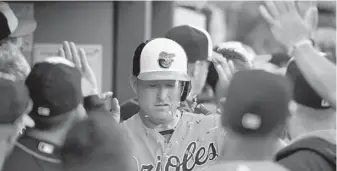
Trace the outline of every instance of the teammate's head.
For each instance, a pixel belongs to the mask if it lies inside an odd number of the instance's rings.
[[[212,49],[213,47],[211,39],[209,33],[205,30],[201,28],[189,25],[183,25],[175,27],[174,27],[169,30],[165,35],[165,39],[166,38],[173,40],[183,47],[182,48],[185,50],[188,59],[188,63],[194,63],[197,61],[205,61],[209,60],[212,55]]]
[[[212,41],[208,32],[204,29],[199,27],[188,25],[183,25],[171,28],[165,35],[165,38],[171,39],[180,44],[186,53],[188,61],[188,72],[191,78],[196,77],[198,81],[194,81],[192,87],[197,93],[201,93],[203,87],[205,83],[208,71],[208,67],[210,63],[209,61],[212,56],[213,51],[212,50]]]
[[[26,125],[25,121],[31,105],[29,96],[28,91],[23,81],[17,80],[15,76],[5,73],[0,72],[0,90],[1,92],[0,114],[0,167],[1,167],[3,160],[12,148],[20,133],[25,126]]]
[[[114,120],[111,115],[93,115],[95,116],[90,116],[86,119],[76,124],[69,131],[62,150],[64,171],[93,171],[95,170],[100,171],[130,171],[132,166],[132,150],[128,144],[130,141],[126,138],[129,138]]]
[[[45,131],[53,131],[66,128],[71,126],[71,123],[80,119],[86,115],[85,111],[81,103],[83,99],[81,84],[81,79],[82,77],[80,72],[73,63],[61,57],[49,57],[43,61],[35,64],[26,80],[26,84],[33,102],[33,108],[29,115],[32,117],[35,122],[34,130]]]
[[[289,113],[288,106],[291,99],[291,87],[289,81],[283,76],[276,75],[262,70],[246,70],[235,73],[230,84],[227,98],[222,109],[222,126],[227,130],[228,141],[226,148],[230,149],[226,155],[225,153],[225,158],[233,160],[263,160],[270,159],[274,153],[284,147],[284,143],[279,138],[283,132]]]
[[[291,60],[287,67],[286,76],[291,80],[293,88],[293,97],[292,106],[291,110],[292,116],[289,123],[289,133],[291,138],[295,138],[295,137],[310,131],[313,131],[319,129],[334,129],[336,126],[335,118],[336,116],[335,110],[333,110],[328,102],[323,99],[318,94],[307,81],[296,64],[295,60]]]
[[[140,45],[135,52],[133,60],[133,75],[131,78],[131,84],[137,95],[140,106],[140,114],[145,115],[149,121],[155,124],[159,124],[170,123],[174,117],[172,116],[175,112],[180,103],[183,86],[189,79],[187,71],[187,60],[186,53],[180,45],[174,41],[166,38],[156,38]]]
[[[1,29],[0,36],[0,53],[3,52],[9,53],[11,58],[1,58],[1,68],[2,72],[6,72],[6,70],[16,70],[15,73],[23,73],[25,78],[27,76],[30,70],[30,67],[24,56],[21,51],[21,46],[22,48],[23,42],[22,37],[31,34],[35,29],[37,24],[35,20],[22,20],[18,19],[8,4],[4,2],[0,2],[0,31]],[[18,79],[22,79],[19,76]]]
[[[0,25],[1,27],[0,40],[3,40],[9,38],[16,38],[26,36],[30,34],[35,31],[37,25],[35,20],[24,20],[17,18],[13,11],[10,7],[6,2],[0,2],[0,20],[1,24]]]
[[[291,99],[291,87],[289,82],[286,78],[260,70],[251,70],[249,71],[239,71],[234,75],[229,87],[227,99],[223,107],[222,120],[223,126],[229,130],[234,134],[252,138],[264,138],[272,136],[276,138],[279,136],[275,132],[282,130],[287,118],[289,115],[288,106]]]

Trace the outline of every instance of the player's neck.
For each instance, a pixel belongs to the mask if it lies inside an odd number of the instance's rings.
[[[304,136],[313,132],[319,131],[330,130],[336,129],[336,115],[334,111],[329,109],[323,110],[316,110],[310,109],[303,107],[298,107],[296,113],[295,111],[295,115],[292,116],[292,126],[293,128],[291,134],[290,134],[292,139],[298,139]]]
[[[176,116],[175,114],[173,119],[170,123],[162,124],[157,124],[152,122],[148,119],[147,119],[144,117],[141,116],[147,116],[144,114],[140,114],[142,120],[145,126],[148,128],[156,130],[158,132],[164,131],[166,130],[175,129],[175,128],[179,122],[181,117],[181,112],[178,110],[176,110]]]
[[[277,151],[281,148],[281,145],[279,141],[272,141],[267,142],[263,140],[247,140],[237,139],[233,138],[235,139],[229,139],[227,143],[225,144],[226,150],[224,154],[221,158],[221,160],[226,161],[236,161],[245,160],[256,161],[273,160],[273,157]]]

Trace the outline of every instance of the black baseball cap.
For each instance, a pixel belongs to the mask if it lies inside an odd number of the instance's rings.
[[[289,115],[289,103],[291,99],[291,85],[289,81],[285,76],[277,75],[261,70],[243,70],[235,73],[229,86],[227,98],[223,106],[222,121],[223,126],[228,128],[239,134],[246,136],[266,136],[276,129],[278,125],[285,123],[287,118]]]
[[[277,53],[272,53],[271,56],[271,58],[269,62],[279,67],[283,67],[287,65],[288,62],[291,58],[288,54],[280,52],[275,52]]]
[[[202,61],[211,59],[213,47],[212,41],[208,32],[205,30],[201,28],[189,25],[181,25],[179,26],[171,28],[165,35],[165,39],[166,38],[173,40],[182,46],[186,53],[188,58],[188,63],[193,63],[199,60]]]
[[[74,127],[69,131],[62,150],[63,161],[64,170],[67,171],[109,171],[113,170],[120,171],[127,171],[132,170],[130,163],[132,159],[130,144],[129,145],[130,139],[124,131],[111,115],[104,113],[96,115],[90,116],[87,118],[74,125]]]
[[[30,96],[34,103],[32,111],[29,115],[33,118],[50,118],[62,115],[74,109],[82,102],[83,98],[81,83],[82,76],[80,72],[73,63],[62,57],[49,57],[43,61],[35,64],[32,69],[26,80],[26,84],[28,88]]]
[[[286,72],[286,76],[291,80],[293,88],[293,100],[297,103],[311,108],[318,109],[326,109],[332,107],[325,100],[321,98],[318,94],[310,85],[306,80],[297,65],[295,61],[296,60],[293,60],[289,62]]]

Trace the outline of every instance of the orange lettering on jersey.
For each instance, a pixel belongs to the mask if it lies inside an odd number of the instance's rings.
[[[165,171],[172,171],[170,170],[179,171],[189,171],[193,170],[196,165],[201,166],[205,164],[209,161],[215,160],[218,156],[217,150],[216,149],[214,145],[214,143],[210,143],[208,147],[207,152],[205,147],[200,147],[196,152],[197,143],[195,142],[191,142],[187,147],[183,156],[182,160],[177,156],[169,156],[166,164],[165,165]],[[161,165],[160,156],[158,156],[157,159],[156,169],[154,170],[152,169],[156,168],[151,164],[145,165],[141,165],[141,171],[157,171],[161,170]]]

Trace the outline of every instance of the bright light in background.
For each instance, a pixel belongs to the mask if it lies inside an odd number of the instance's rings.
[[[187,24],[206,29],[206,16],[202,13],[197,12],[193,10],[182,7],[177,6],[175,9],[174,14],[174,26],[185,25]]]

